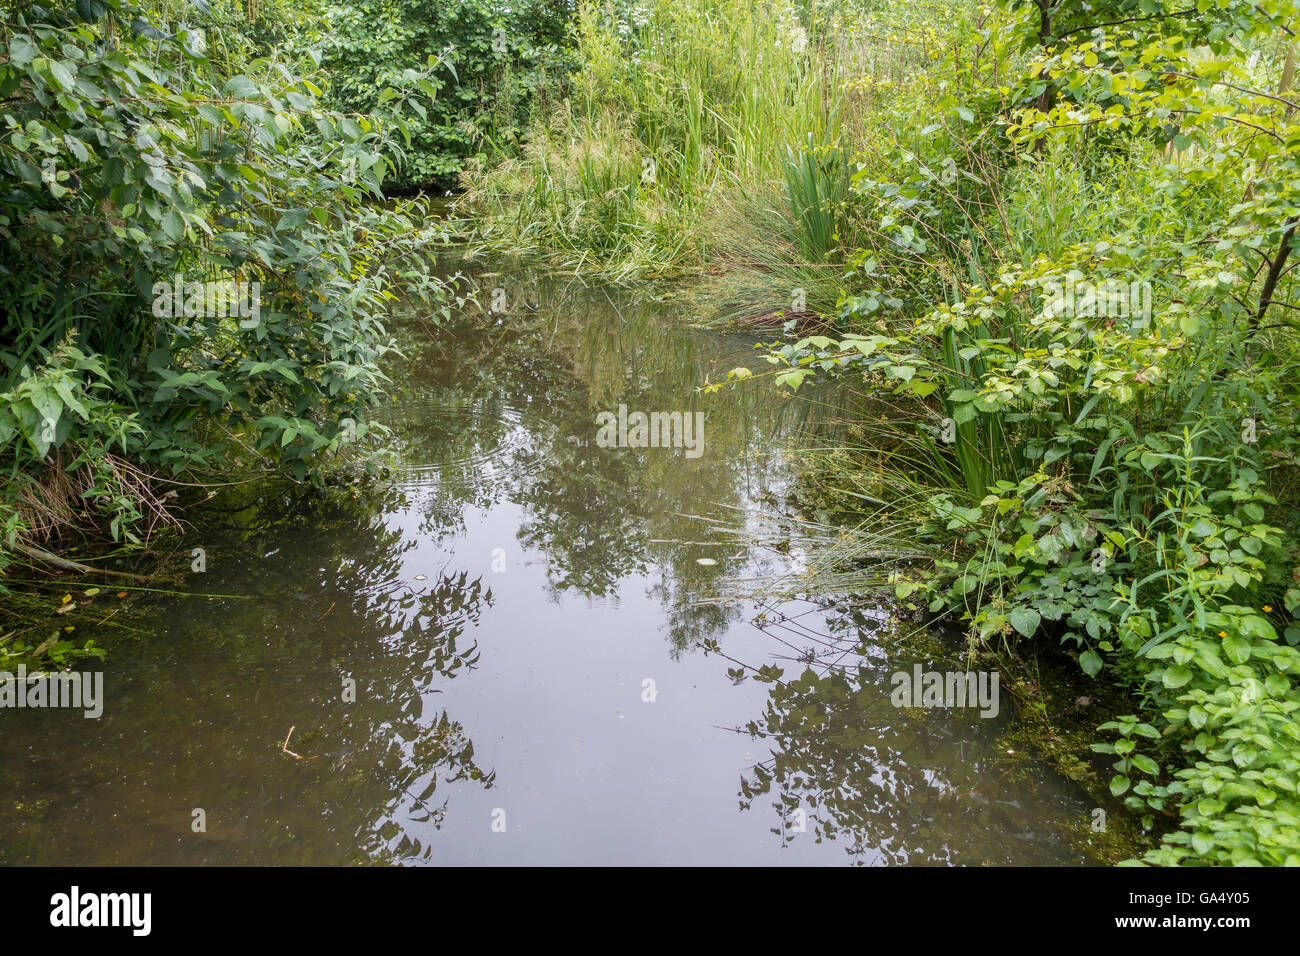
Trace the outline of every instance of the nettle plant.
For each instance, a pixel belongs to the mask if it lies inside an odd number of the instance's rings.
[[[1115,573],[1130,535],[1162,511],[1169,464],[1182,427],[1233,414],[1231,390],[1240,391],[1237,421],[1249,411],[1250,390],[1236,378],[1218,387],[1215,402],[1204,401],[1215,383],[1208,381],[1174,408],[1175,392],[1188,387],[1181,357],[1194,355],[1207,378],[1220,369],[1184,331],[1183,313],[1220,313],[1204,330],[1204,340],[1213,341],[1234,321],[1234,304],[1217,300],[1218,285],[1206,283],[1198,299],[1162,309],[1162,315],[1108,315],[1104,304],[1084,297],[1064,304],[1059,290],[1077,287],[1084,276],[1131,276],[1132,253],[1101,242],[1053,261],[1003,273],[988,290],[976,286],[964,300],[937,308],[905,330],[891,335],[814,336],[773,351],[778,383],[796,386],[808,376],[829,373],[841,378],[851,372],[916,404],[933,481],[926,532],[964,538],[972,556],[967,562],[945,562],[947,596],[973,615],[983,637],[1009,628],[1032,634],[1037,623],[1028,612],[1015,618],[999,607],[967,607],[967,595],[996,596],[1005,604],[1020,578],[1036,582],[1032,567],[1048,568],[1067,560],[1089,594],[1098,594],[1098,582]],[[1197,449],[1213,447],[1221,436],[1195,431]],[[1075,584],[1048,581],[1055,603]],[[1216,346],[1228,356],[1232,346]]]
[[[7,104],[0,130],[0,243],[5,248],[0,272],[1,452],[10,471],[36,482],[97,446],[177,473],[237,461],[316,481],[326,455],[365,438],[368,410],[385,383],[377,363],[392,346],[383,324],[396,302],[442,314],[443,285],[431,275],[420,206],[381,207],[385,144],[402,133],[402,109],[428,94],[427,76],[412,71],[408,84],[385,94],[386,116],[346,115],[321,108],[322,87],[273,53],[258,57],[225,57],[220,68],[206,57],[202,7],[190,8],[187,27],[120,0],[96,0],[75,7],[12,6],[0,26],[0,96]],[[158,288],[177,284],[257,290],[255,319],[204,308],[158,308]]]
[[[1300,200],[1300,125],[1294,93],[1295,37],[1290,27],[1300,10],[1295,0],[1225,0],[1196,13],[1153,0],[1139,4],[1146,17],[1089,30],[1075,31],[1028,67],[1031,81],[1059,92],[1050,110],[1021,110],[1010,132],[1025,142],[1087,130],[1101,136],[1117,132],[1160,140],[1188,184],[1208,183],[1231,188],[1241,196],[1220,221],[1206,224],[1205,237],[1220,255],[1235,258],[1243,285],[1256,294],[1248,307],[1257,326],[1267,318],[1296,327],[1292,317],[1270,315],[1287,262],[1296,248],[1297,205]]]

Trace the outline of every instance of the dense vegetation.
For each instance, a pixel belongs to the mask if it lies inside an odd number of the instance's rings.
[[[359,116],[325,108],[323,78],[311,51],[292,56],[237,28],[244,11],[234,3],[132,7],[121,0],[90,0],[65,7],[9,6],[3,24],[0,94],[6,102],[0,149],[6,183],[0,197],[0,357],[0,452],[4,467],[2,564],[36,540],[101,524],[113,539],[132,542],[168,514],[162,502],[169,479],[221,478],[238,465],[318,481],[326,458],[367,438],[367,408],[384,384],[376,361],[392,346],[382,323],[399,288],[405,301],[443,300],[440,284],[430,278],[421,205],[372,205],[392,167],[385,153],[404,129],[401,110],[437,93],[428,73],[409,71],[381,95],[387,113]]]
[[[395,148],[395,185],[406,187],[453,186],[465,160],[493,153],[508,154],[516,149],[531,109],[544,106],[555,82],[566,75],[572,60],[566,29],[574,4],[569,0],[529,0],[508,4],[477,0],[449,0],[433,3],[416,0],[352,0],[325,5],[324,14],[329,30],[322,48],[322,66],[332,79],[330,102],[344,112],[371,113],[385,104],[385,90],[400,84],[406,71],[427,69],[431,57],[438,57],[443,67],[433,78],[439,94],[430,103],[412,102],[413,115],[407,117],[406,140]]]
[[[1300,218],[1294,0],[1108,0],[1102,3],[711,0],[349,2],[245,8],[231,0],[79,0],[74,4],[5,3],[0,48],[0,171],[0,467],[0,566],[65,533],[97,526],[129,543],[166,518],[165,482],[219,480],[252,469],[326,481],[338,453],[368,440],[392,308],[420,302],[445,311],[448,293],[430,273],[432,227],[422,202],[381,203],[384,185],[440,187],[459,173],[480,243],[586,273],[707,279],[705,300],[719,315],[767,322],[790,333],[765,350],[768,370],[739,369],[707,387],[793,387],[828,378],[889,405],[890,415],[855,422],[856,440],[807,458],[808,482],[836,504],[853,532],[816,561],[814,588],[861,589],[893,542],[944,557],[894,568],[891,584],[901,606],[962,622],[974,647],[1046,642],[1074,656],[1085,674],[1131,691],[1132,713],[1100,727],[1098,750],[1114,758],[1112,789],[1149,825],[1173,828],[1145,860],[1160,864],[1300,864],[1300,533],[1296,520],[1296,225]]]

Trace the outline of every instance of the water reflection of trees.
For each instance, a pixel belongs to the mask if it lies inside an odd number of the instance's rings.
[[[772,831],[787,840],[835,840],[857,863],[1008,864],[1059,863],[1067,853],[1058,829],[1083,818],[1084,807],[1062,793],[1052,794],[1049,779],[1003,760],[996,748],[997,722],[979,719],[974,710],[895,708],[890,701],[892,671],[878,645],[863,642],[873,622],[851,608],[852,627],[830,627],[814,639],[794,628],[776,636],[793,649],[807,644],[804,660],[782,659],[784,677],[772,681],[763,714],[740,729],[771,752],[742,776],[739,795],[744,811],[766,804],[776,817]],[[963,667],[959,660],[938,659],[924,665],[928,671]],[[1044,818],[1042,804],[1054,805],[1060,815],[1054,820]],[[1031,803],[1040,807],[1032,818],[1026,811]]]
[[[202,546],[208,554],[203,593],[257,595],[256,600],[212,599],[188,619],[159,618],[157,640],[114,652],[119,660],[138,654],[104,729],[118,737],[83,768],[88,781],[113,780],[112,756],[143,746],[151,751],[119,798],[92,802],[101,848],[82,857],[85,862],[298,862],[432,859],[452,788],[495,784],[454,711],[437,703],[445,685],[478,664],[474,625],[493,597],[482,583],[456,568],[428,568],[425,582],[411,579],[416,550],[464,531],[466,510],[511,501],[525,510],[519,540],[546,555],[556,590],[610,596],[626,578],[659,568],[678,648],[689,646],[726,625],[716,608],[692,608],[677,588],[706,573],[695,564],[694,524],[681,514],[742,497],[754,476],[742,452],[762,413],[752,393],[734,392],[710,414],[705,458],[685,463],[679,451],[601,449],[594,446],[594,412],[623,402],[636,409],[689,410],[703,401],[694,391],[713,368],[701,340],[665,328],[653,309],[619,315],[604,300],[566,294],[533,321],[550,323],[548,337],[534,327],[473,324],[441,331],[437,343],[407,343],[408,363],[393,370],[393,398],[382,416],[407,460],[396,481],[321,492],[280,485],[230,489],[188,515],[202,540],[185,538],[179,549]],[[28,789],[50,795],[49,820],[77,811],[54,781],[28,780]],[[13,863],[59,828],[36,822],[3,855]],[[204,807],[209,831],[191,839],[189,809]],[[356,679],[355,702],[343,702],[344,678]],[[180,684],[174,655],[188,661]],[[222,730],[196,732],[195,723]]]
[[[450,785],[491,787],[495,774],[477,763],[473,744],[455,715],[433,704],[445,683],[474,668],[480,656],[472,628],[493,598],[484,584],[462,572],[431,572],[423,582],[410,580],[401,565],[415,543],[383,518],[409,500],[393,488],[360,495],[263,488],[231,490],[189,516],[197,528],[180,545],[206,549],[207,570],[186,583],[190,591],[257,597],[159,600],[149,640],[115,648],[104,719],[95,728],[98,747],[84,747],[86,728],[46,716],[46,748],[79,753],[78,775],[98,791],[90,802],[62,769],[9,752],[26,734],[0,736],[0,755],[14,788],[42,811],[15,822],[11,805],[0,805],[0,825],[13,836],[0,851],[4,863],[50,862],[49,841],[68,832],[58,821],[77,817],[96,835],[93,845],[72,847],[77,863],[327,863],[418,859],[433,852],[426,835],[439,825]],[[206,813],[207,831],[194,832],[190,811],[198,806]],[[356,680],[355,701],[345,700],[346,678]],[[125,758],[133,771],[125,777],[116,764]]]
[[[282,556],[268,586],[265,576],[255,582],[260,601],[237,604],[235,610],[260,619],[248,622],[247,634],[285,634],[295,683],[305,691],[297,705],[318,717],[316,723],[299,721],[294,749],[314,758],[319,805],[326,825],[354,848],[358,859],[412,858],[428,852],[400,819],[437,826],[444,805],[435,800],[438,785],[466,781],[489,787],[494,775],[475,764],[473,746],[460,723],[444,710],[426,711],[425,700],[438,693],[438,685],[474,668],[480,656],[471,631],[492,598],[489,590],[463,572],[431,572],[424,581],[412,580],[403,562],[419,540],[383,519],[410,502],[403,491],[389,488],[354,497],[338,491],[323,505],[276,520],[243,542],[244,554],[258,555],[274,544]],[[446,512],[425,513],[421,533],[446,528]],[[355,702],[343,702],[343,677],[356,681]],[[290,638],[302,629],[314,632],[304,648]],[[249,561],[243,574],[257,575],[258,561]],[[310,619],[294,614],[295,606],[310,608]],[[237,573],[232,585],[251,584]]]
[[[476,763],[473,744],[453,714],[434,706],[439,684],[473,668],[479,657],[471,629],[492,595],[462,572],[432,573],[427,583],[411,582],[409,565],[415,548],[462,532],[465,511],[509,501],[524,507],[519,541],[547,556],[553,589],[591,596],[616,595],[621,581],[657,566],[659,583],[651,587],[669,610],[674,648],[688,648],[725,628],[730,611],[692,605],[685,590],[724,570],[696,566],[698,525],[686,514],[745,498],[757,474],[745,454],[748,440],[763,430],[766,411],[751,392],[733,392],[708,412],[707,454],[693,463],[671,450],[604,450],[594,446],[594,413],[622,402],[635,409],[691,410],[705,401],[694,391],[712,372],[709,351],[699,339],[665,327],[653,309],[617,312],[605,300],[577,296],[532,318],[551,325],[545,338],[524,320],[514,327],[469,323],[441,332],[438,340],[406,342],[407,362],[393,371],[394,391],[382,415],[405,459],[396,482],[314,496],[286,493],[251,501],[224,530],[228,540],[211,544],[214,555],[231,557],[220,589],[257,591],[259,602],[233,603],[221,628],[197,622],[198,638],[254,658],[269,690],[275,670],[288,666],[296,692],[273,709],[276,735],[294,725],[293,749],[310,760],[277,757],[276,780],[306,779],[321,822],[307,822],[289,804],[304,797],[301,781],[250,815],[256,819],[294,819],[299,827],[325,827],[356,859],[417,859],[436,853],[428,838],[447,810],[448,785],[492,786],[494,773]],[[301,830],[268,834],[255,851],[271,859],[299,859],[298,841],[320,853],[329,841],[303,839]],[[249,765],[232,777],[257,778],[266,754],[240,752],[230,759]],[[340,708],[338,684],[349,673],[358,680],[357,703]],[[232,710],[220,719],[237,724],[250,718]],[[268,647],[258,647],[256,635],[271,635]]]
[[[695,516],[762,496],[771,471],[754,463],[765,442],[790,426],[789,405],[770,390],[752,388],[702,395],[697,388],[739,364],[755,364],[750,339],[695,331],[667,322],[664,305],[581,284],[556,282],[511,269],[509,300],[526,299],[536,307],[502,316],[484,314],[430,337],[424,329],[404,344],[409,359],[393,378],[434,406],[495,410],[497,415],[466,415],[464,432],[426,441],[428,422],[402,423],[412,408],[394,414],[398,434],[437,464],[436,490],[469,506],[507,500],[525,507],[518,539],[546,557],[552,590],[594,597],[616,596],[624,579],[659,567],[663,579],[651,591],[664,599],[675,653],[724,628],[729,615],[682,599],[681,582],[694,587],[735,570],[735,562],[704,570],[696,564],[700,526]],[[632,410],[706,412],[706,453],[690,461],[677,449],[600,449],[594,444],[596,414],[623,404]],[[479,455],[494,466],[457,472],[456,463]],[[528,440],[509,439],[509,414],[528,428]],[[486,287],[506,280],[495,277],[480,282]]]

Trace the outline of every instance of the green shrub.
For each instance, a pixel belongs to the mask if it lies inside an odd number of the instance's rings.
[[[361,0],[325,5],[324,15],[331,28],[323,39],[322,64],[330,74],[329,102],[343,112],[368,114],[385,105],[385,90],[409,82],[411,74],[426,71],[430,57],[439,57],[443,68],[432,79],[438,95],[427,102],[411,103],[416,115],[408,118],[405,141],[391,146],[390,156],[396,160],[395,183],[406,188],[452,185],[466,159],[494,148],[508,154],[517,148],[535,104],[555,92],[572,66],[567,24],[574,5],[569,0],[504,4],[480,0],[444,0],[432,3],[421,0]]]
[[[427,74],[385,95],[387,116],[344,115],[322,108],[319,85],[273,51],[254,56],[253,45],[215,41],[230,25],[231,7],[190,11],[188,26],[162,18],[168,7],[133,7],[124,0],[98,0],[89,4],[11,7],[0,26],[0,95],[7,99],[0,139],[0,464],[10,476],[3,503],[8,545],[24,535],[33,513],[20,490],[43,485],[55,515],[55,488],[73,488],[73,527],[102,517],[118,539],[140,515],[128,496],[104,486],[109,452],[170,475],[256,465],[317,481],[327,456],[367,435],[367,412],[385,383],[376,363],[392,347],[383,323],[393,301],[442,303],[441,284],[431,276],[420,206],[378,207],[390,136],[401,133],[401,108],[427,95]],[[213,58],[201,23],[213,26]]]

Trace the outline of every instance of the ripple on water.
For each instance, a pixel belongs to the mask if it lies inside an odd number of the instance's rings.
[[[557,430],[554,424],[535,414],[494,402],[454,401],[430,396],[405,400],[388,405],[380,418],[400,437],[397,465],[400,480],[417,484],[460,475],[473,476],[477,479],[525,477],[542,469],[546,462],[545,450],[554,439]]]

